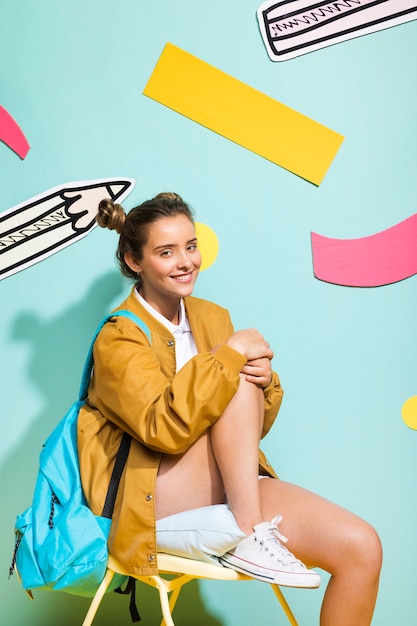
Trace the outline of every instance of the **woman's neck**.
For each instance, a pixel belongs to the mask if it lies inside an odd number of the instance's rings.
[[[145,301],[159,313],[169,321],[175,325],[179,325],[180,317],[180,310],[181,298],[177,298],[170,300],[166,300],[166,299],[162,302],[158,302],[152,299],[146,297],[146,296],[143,292],[143,290],[137,287],[138,292]]]

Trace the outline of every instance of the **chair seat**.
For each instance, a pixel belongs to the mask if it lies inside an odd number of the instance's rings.
[[[186,574],[195,578],[204,578],[208,579],[238,581],[241,580],[251,580],[251,578],[232,569],[219,565],[164,553],[158,553],[157,557],[158,569],[158,574]],[[130,575],[114,557],[109,556],[108,563],[108,568],[119,574]]]

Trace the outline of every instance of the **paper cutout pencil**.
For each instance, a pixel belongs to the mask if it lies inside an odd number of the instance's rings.
[[[360,36],[405,23],[417,19],[417,0],[342,0],[337,2],[302,0],[291,0],[283,1],[267,0],[258,8],[257,15],[261,34],[269,56],[272,61],[282,61]]]
[[[68,183],[50,189],[0,214],[0,280],[31,266],[84,237],[97,225],[95,219],[99,202],[104,198],[110,198],[120,202],[128,195],[135,185],[135,180],[126,178],[107,178],[94,180]]]

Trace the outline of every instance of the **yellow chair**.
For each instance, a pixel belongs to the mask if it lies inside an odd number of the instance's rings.
[[[158,553],[158,574],[150,576],[137,576],[136,579],[158,589],[163,618],[160,626],[175,626],[172,617],[172,613],[183,585],[194,579],[205,579],[231,581],[244,581],[253,579],[231,569],[200,561],[167,554]],[[92,601],[82,626],[90,626],[92,623],[102,599],[115,574],[129,575],[117,560],[109,556],[107,572]],[[299,626],[279,586],[275,584],[270,584],[287,617],[291,626]],[[163,576],[169,574],[169,579]]]

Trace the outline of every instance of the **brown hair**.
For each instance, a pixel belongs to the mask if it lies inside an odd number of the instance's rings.
[[[181,214],[187,217],[194,223],[193,215],[191,209],[178,194],[170,192],[163,192],[135,207],[127,215],[121,205],[114,202],[110,199],[105,199],[100,202],[96,219],[99,226],[116,231],[120,236],[116,256],[121,272],[126,277],[138,281],[138,276],[126,263],[124,259],[125,254],[129,253],[138,263],[142,258],[143,247],[147,244],[149,228],[152,223],[164,217],[171,217]]]

